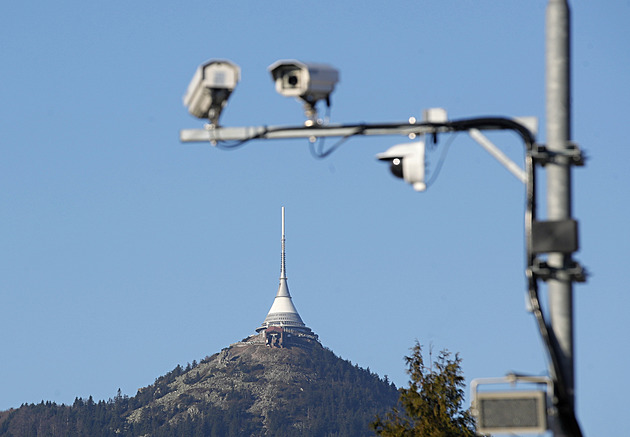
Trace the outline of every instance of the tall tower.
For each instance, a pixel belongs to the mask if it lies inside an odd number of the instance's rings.
[[[264,321],[260,327],[255,330],[259,333],[263,333],[267,336],[268,333],[281,334],[283,339],[285,333],[289,336],[307,337],[317,339],[317,335],[312,332],[310,328],[305,325],[292,301],[287,282],[286,269],[285,228],[285,210],[282,206],[282,228],[281,251],[281,269],[279,287],[273,303]]]

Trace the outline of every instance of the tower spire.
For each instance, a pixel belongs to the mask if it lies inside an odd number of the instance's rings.
[[[285,239],[285,208],[283,205],[282,210],[282,228],[281,251],[281,272],[280,279],[286,279],[286,262]]]
[[[260,327],[255,330],[258,332],[262,332],[273,326],[282,328],[288,332],[293,332],[297,334],[317,337],[304,323],[292,301],[287,282],[286,272],[285,221],[285,208],[282,206],[282,225],[281,248],[281,270],[278,290],[273,303],[264,321]]]

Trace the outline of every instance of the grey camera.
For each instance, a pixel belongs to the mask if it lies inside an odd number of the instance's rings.
[[[320,100],[328,100],[330,95],[334,90],[335,85],[339,80],[339,74],[338,70],[328,64],[316,63],[305,63],[294,60],[279,60],[268,67],[274,81],[277,92],[286,97],[298,97],[313,105]]]
[[[184,104],[192,115],[199,118],[208,118],[211,124],[217,124],[221,112],[240,79],[240,67],[232,62],[225,60],[211,60],[198,67],[189,85],[186,93],[183,99]]]

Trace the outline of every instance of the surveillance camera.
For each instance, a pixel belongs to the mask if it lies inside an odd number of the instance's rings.
[[[183,99],[184,104],[192,115],[199,118],[208,118],[211,124],[217,124],[221,111],[225,106],[231,93],[235,88],[240,78],[240,68],[235,64],[226,60],[211,60],[199,66],[194,75],[189,85],[186,93]]]
[[[338,70],[331,66],[326,64],[312,63],[305,63],[294,60],[279,60],[268,67],[276,86],[276,91],[284,96],[291,97],[298,97],[313,105],[320,100],[328,100],[330,95],[339,79],[339,74]]]
[[[386,161],[390,163],[390,170],[394,176],[401,178],[412,185],[415,191],[422,191],[426,190],[425,175],[425,145],[424,141],[420,141],[411,143],[395,145],[384,152],[377,155],[377,158],[382,161]]]

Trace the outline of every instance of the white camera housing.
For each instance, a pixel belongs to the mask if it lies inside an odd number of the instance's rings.
[[[235,88],[240,79],[240,67],[230,61],[224,60],[210,60],[198,67],[189,85],[186,93],[183,98],[183,102],[193,116],[200,118],[208,118],[212,124],[216,124],[220,115],[222,109],[224,108],[231,93]]]
[[[291,97],[298,97],[313,105],[319,100],[328,100],[330,95],[333,91],[336,84],[339,80],[339,74],[338,70],[328,64],[316,63],[305,63],[295,60],[279,60],[268,67],[274,81],[277,92],[284,96]]]
[[[407,182],[413,186],[414,190],[419,191],[425,191],[427,187],[425,180],[425,145],[424,141],[418,141],[416,142],[396,145],[390,148],[386,151],[376,155],[379,160],[390,162],[390,171],[397,177],[402,178]]]

